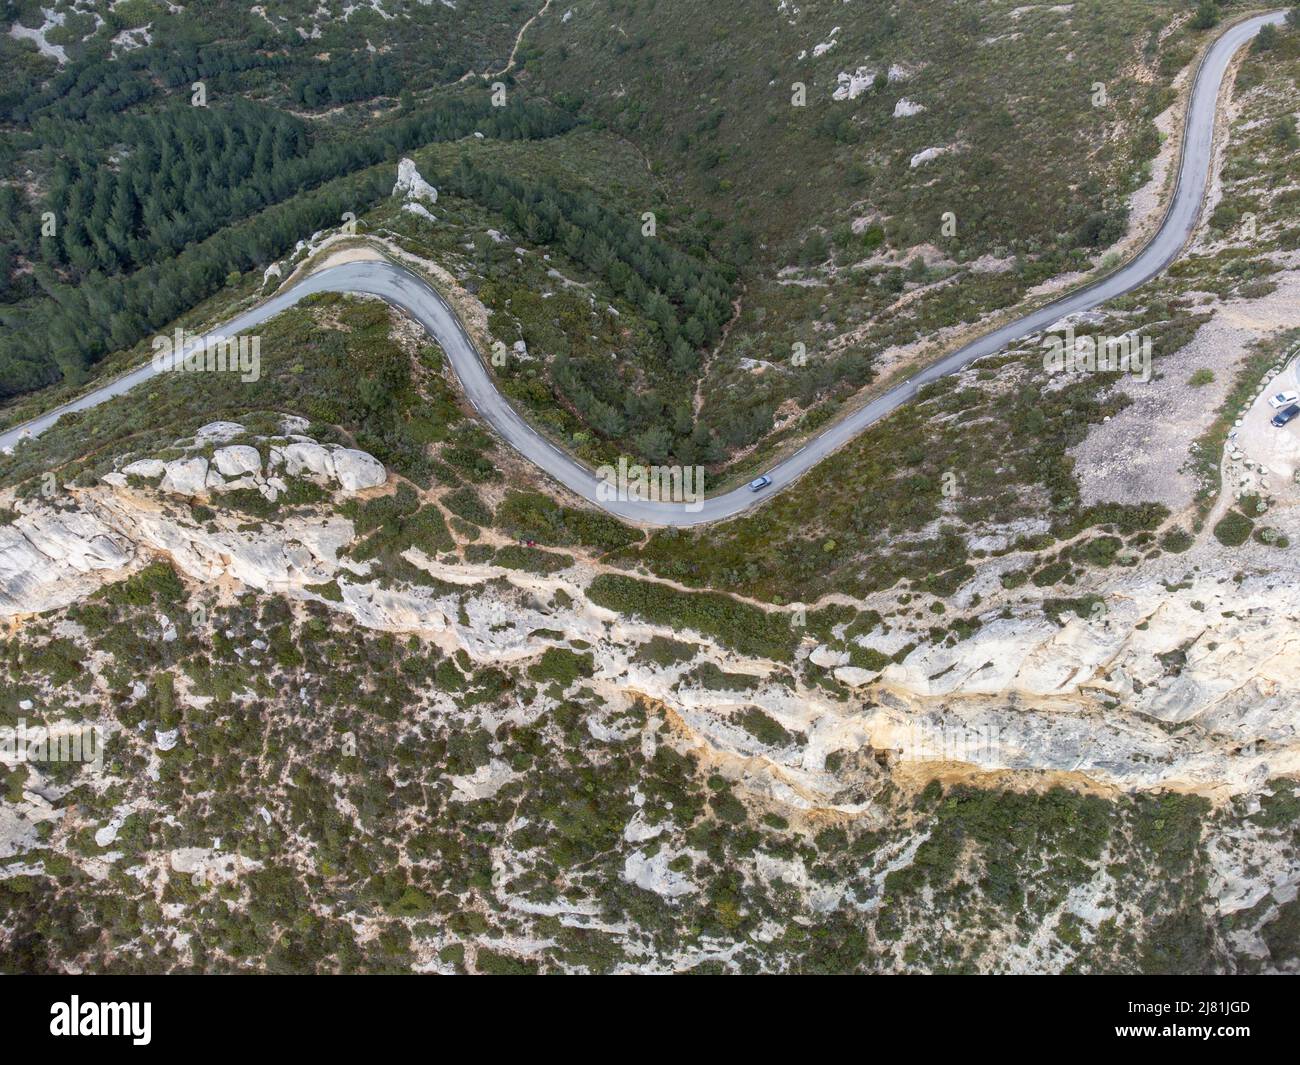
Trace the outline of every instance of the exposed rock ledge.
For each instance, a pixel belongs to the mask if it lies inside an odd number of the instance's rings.
[[[258,446],[228,443],[245,434],[243,425],[223,421],[202,427],[192,441],[180,441],[178,448],[196,453],[168,460],[142,457],[102,476],[100,485],[68,492],[54,503],[17,503],[18,518],[0,528],[0,616],[41,612],[71,604],[108,582],[118,580],[158,555],[168,556],[189,578],[205,583],[225,576],[265,590],[328,582],[339,567],[336,554],[353,539],[352,523],[330,512],[288,516],[250,532],[246,518],[234,513],[218,513],[213,521],[199,525],[181,499],[214,499],[226,492],[251,488],[272,503],[289,488],[288,481],[301,477],[326,490],[354,493],[384,485],[387,475],[382,464],[365,452],[319,443],[299,433],[254,441],[268,452],[265,464]],[[302,427],[296,421],[286,426],[291,431]]]

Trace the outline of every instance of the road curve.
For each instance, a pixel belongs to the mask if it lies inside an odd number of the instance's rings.
[[[565,487],[622,519],[655,526],[693,526],[730,518],[780,491],[860,433],[914,397],[922,386],[959,370],[1068,315],[1096,307],[1139,286],[1164,270],[1178,255],[1196,226],[1204,200],[1212,154],[1216,105],[1222,81],[1235,53],[1266,24],[1281,24],[1286,13],[1276,12],[1247,19],[1228,28],[1208,49],[1198,71],[1187,112],[1178,178],[1171,204],[1158,232],[1133,260],[1111,274],[1040,307],[962,347],[831,426],[767,472],[772,485],[757,494],[743,486],[695,505],[644,500],[607,500],[597,495],[600,484],[592,471],[532,428],[496,387],[460,321],[437,292],[422,279],[395,264],[371,261],[339,265],[309,276],[212,331],[227,336],[250,330],[315,292],[347,292],[377,295],[416,319],[445,350],[472,405],[510,445]],[[87,409],[124,393],[159,372],[148,363],[60,407],[0,435],[0,448],[9,448],[48,429],[63,413]]]

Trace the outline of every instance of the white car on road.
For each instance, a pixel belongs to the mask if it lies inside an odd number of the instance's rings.
[[[1270,397],[1268,402],[1273,409],[1280,409],[1296,403],[1300,401],[1300,392],[1288,390],[1276,394]]]

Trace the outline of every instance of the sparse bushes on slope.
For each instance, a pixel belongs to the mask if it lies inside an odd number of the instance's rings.
[[[598,605],[660,625],[697,632],[741,653],[781,660],[791,659],[798,636],[783,612],[768,612],[715,592],[680,592],[666,586],[619,574],[602,573],[595,578],[587,590],[588,598]]]

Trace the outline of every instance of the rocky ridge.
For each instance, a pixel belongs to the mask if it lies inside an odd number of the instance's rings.
[[[851,665],[842,640],[829,645],[806,636],[795,658],[831,672],[853,694],[846,700],[801,676],[792,683],[787,664],[742,656],[706,638],[649,625],[591,604],[582,593],[595,570],[581,562],[553,576],[430,558],[412,548],[406,558],[436,578],[431,587],[390,584],[345,553],[356,537],[352,523],[329,506],[294,508],[275,520],[254,523],[219,509],[205,522],[194,519],[191,499],[217,500],[234,486],[254,488],[270,499],[297,476],[346,494],[378,489],[383,467],[362,452],[326,447],[297,433],[280,440],[235,445],[241,425],[207,425],[189,446],[211,451],[168,460],[134,459],[89,488],[72,490],[56,501],[19,500],[16,519],[0,528],[0,615],[10,621],[67,605],[163,556],[188,579],[205,585],[232,580],[250,588],[323,603],[374,630],[421,634],[480,663],[522,663],[577,638],[596,647],[594,684],[608,701],[649,698],[668,708],[715,756],[742,764],[755,786],[794,804],[863,811],[840,796],[841,782],[825,768],[828,754],[871,748],[889,760],[929,767],[1064,773],[1121,790],[1176,786],[1219,795],[1257,790],[1273,777],[1300,770],[1293,674],[1300,652],[1300,617],[1285,593],[1296,581],[1295,553],[1270,547],[1268,575],[1204,566],[1197,550],[1133,570],[1101,574],[1104,609],[1054,620],[1037,609],[985,609],[973,634],[954,643],[921,641],[907,652],[907,635],[882,623],[853,642],[891,660],[877,671]],[[640,660],[636,651],[653,636],[694,639],[700,648],[694,660],[664,667]],[[764,744],[735,723],[736,715],[755,706],[799,739],[782,750]],[[703,687],[690,674],[703,661],[751,682],[735,691]],[[332,581],[339,591],[327,598],[319,590]]]

